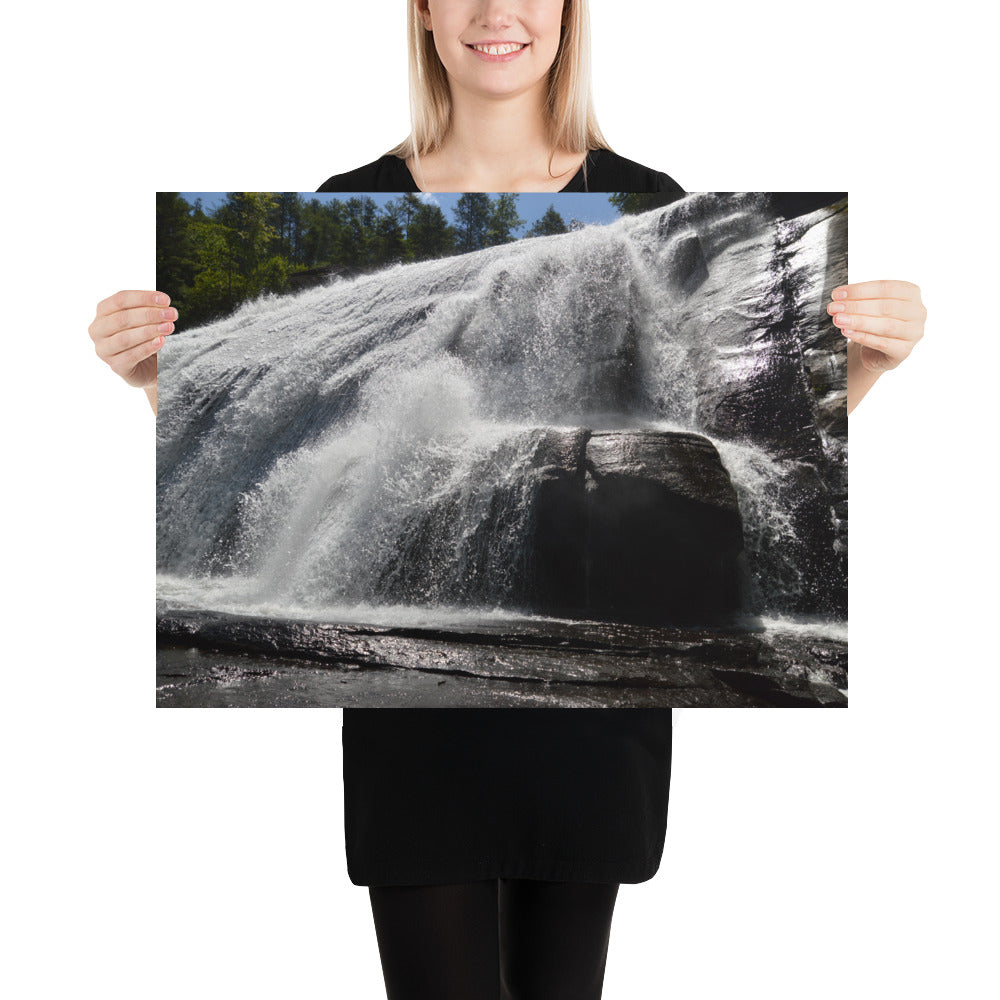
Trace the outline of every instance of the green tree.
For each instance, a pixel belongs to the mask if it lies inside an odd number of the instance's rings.
[[[192,239],[191,228],[193,207],[179,193],[167,192],[156,192],[156,287],[167,292],[175,304],[182,301],[186,289],[192,285],[197,268],[196,254]]]
[[[536,222],[526,235],[529,237],[554,235],[567,233],[569,230],[564,220],[552,204],[548,209]]]
[[[441,258],[456,253],[458,239],[456,231],[448,222],[442,210],[436,205],[419,202],[407,230],[407,243],[412,259],[416,261]]]
[[[394,200],[387,203],[376,219],[375,228],[375,264],[388,264],[399,263],[411,258],[406,240],[403,221],[407,210]]]
[[[298,263],[308,267],[333,263],[341,260],[343,254],[342,247],[345,213],[342,202],[335,200],[326,203],[308,199],[303,205],[302,216],[303,231],[300,236]]]
[[[349,198],[344,204],[344,223],[341,241],[340,263],[358,267],[364,267],[376,262],[376,223],[378,212],[377,205],[373,199],[367,196]]]
[[[609,202],[615,206],[620,215],[631,214],[637,214],[667,205],[676,199],[671,194],[662,193],[614,193],[609,195]]]
[[[251,297],[267,292],[280,294],[286,291],[288,286],[289,265],[287,259],[280,255],[275,255],[260,263],[249,277],[246,286],[246,297]]]
[[[493,246],[513,242],[518,238],[513,234],[525,224],[518,214],[517,207],[517,196],[512,193],[502,193],[492,200],[485,242],[487,246]]]
[[[276,195],[266,193],[230,193],[214,214],[214,219],[225,227],[227,244],[230,255],[230,267],[233,273],[245,279],[249,277],[263,261],[271,255],[272,244],[278,235],[270,219],[277,205]]]
[[[230,247],[232,236],[230,230],[213,217],[198,211],[192,219],[190,233],[197,260],[197,273],[192,286],[186,297],[185,323],[195,325],[226,314],[242,299],[244,290],[242,277],[236,272]]]
[[[277,234],[275,249],[279,255],[290,261],[295,260],[298,256],[301,237],[303,201],[297,192],[283,192],[276,195],[276,203],[270,221]]]
[[[286,289],[290,263],[282,252],[282,238],[275,223],[283,215],[278,196],[267,193],[231,193],[211,215],[207,215],[197,206],[191,215],[187,228],[191,245],[197,264],[197,274],[185,299],[185,320],[190,323],[203,322],[226,314],[246,299],[265,292],[280,292]],[[285,214],[293,209],[294,201],[285,199]]]
[[[457,249],[461,254],[481,249],[486,246],[492,211],[491,201],[487,193],[465,193],[458,200],[453,210],[457,240]]]
[[[403,229],[407,233],[413,220],[423,203],[415,193],[407,192],[400,198],[387,204],[387,208],[393,212]]]

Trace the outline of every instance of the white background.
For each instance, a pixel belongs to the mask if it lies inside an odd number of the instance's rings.
[[[4,986],[13,998],[377,998],[384,995],[366,891],[348,883],[343,856],[339,711],[155,711],[154,705],[153,419],[142,393],[126,388],[95,356],[87,331],[97,300],[120,288],[153,286],[155,190],[312,190],[328,176],[373,160],[407,132],[402,0],[256,7],[185,0],[166,6],[91,1],[5,15],[4,110],[3,415],[6,597],[3,676]],[[995,125],[985,70],[997,24],[967,19],[956,4],[923,21],[909,3],[639,4],[593,0],[595,91],[602,128],[619,153],[668,172],[689,190],[850,190],[850,278],[905,278],[921,285],[930,316],[924,340],[901,369],[885,375],[851,419],[851,708],[844,712],[696,710],[677,711],[670,821],[662,869],[652,881],[620,891],[604,996],[685,998],[980,997],[991,991],[985,952],[996,943],[996,641],[995,449],[995,171],[985,144]]]

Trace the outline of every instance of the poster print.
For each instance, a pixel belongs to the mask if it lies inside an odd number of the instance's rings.
[[[158,286],[172,294],[182,320],[159,354],[157,440],[157,704],[163,706],[844,706],[847,701],[847,481],[846,342],[825,312],[831,289],[847,281],[847,197],[841,194],[698,193],[665,206],[640,195],[158,195]]]

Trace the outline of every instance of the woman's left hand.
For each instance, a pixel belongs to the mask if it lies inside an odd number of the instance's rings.
[[[833,289],[833,302],[826,308],[843,335],[861,347],[861,361],[863,368],[870,372],[878,373],[895,368],[906,358],[923,335],[926,312],[921,300],[919,287],[907,281],[882,280],[843,285]]]

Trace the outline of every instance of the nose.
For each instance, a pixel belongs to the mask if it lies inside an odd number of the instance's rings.
[[[481,0],[478,22],[482,27],[496,30],[512,26],[515,16],[514,8],[516,4],[511,0]]]

